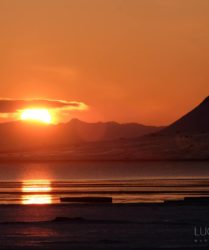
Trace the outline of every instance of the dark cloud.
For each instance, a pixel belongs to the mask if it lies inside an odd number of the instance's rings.
[[[71,102],[59,100],[43,99],[0,99],[0,113],[14,113],[18,111],[19,110],[30,108],[38,108],[57,109],[85,109],[86,105],[84,103],[80,102],[73,101]]]

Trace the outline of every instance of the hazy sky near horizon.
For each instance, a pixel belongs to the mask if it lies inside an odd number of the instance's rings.
[[[209,0],[204,0],[0,0],[0,97],[14,99],[37,98],[85,102],[90,108],[85,111],[72,111],[71,115],[88,121],[107,120],[114,120],[120,122],[129,122],[134,121],[146,124],[165,125],[173,121],[194,107],[204,98],[209,95]]]

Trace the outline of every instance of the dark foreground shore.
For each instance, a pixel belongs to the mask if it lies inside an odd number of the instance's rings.
[[[56,250],[75,249],[121,249],[123,250],[136,249],[208,249],[209,245],[209,215],[209,206],[167,206],[142,206],[135,204],[108,204],[96,205],[72,204],[70,205],[42,205],[38,206],[30,205],[4,205],[0,206],[0,249],[35,249],[43,250],[48,249]]]

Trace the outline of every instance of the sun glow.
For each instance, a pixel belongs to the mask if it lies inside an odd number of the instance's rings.
[[[50,113],[47,109],[37,109],[33,108],[35,109],[26,109],[22,111],[20,116],[21,120],[26,121],[33,121],[48,124],[52,123],[52,117]]]
[[[22,188],[22,192],[26,193],[31,192],[37,193],[42,192],[42,193],[49,192],[52,190],[51,187],[51,182],[47,180],[30,180],[28,181],[24,181],[23,184]]]
[[[27,181],[24,181],[22,185],[22,194],[23,192],[22,199],[22,204],[51,204],[52,202],[52,197],[50,193],[52,191],[51,182],[47,180],[31,180]]]
[[[52,202],[52,197],[49,195],[24,195],[22,198],[22,204],[29,205],[37,204],[38,205],[51,204]]]

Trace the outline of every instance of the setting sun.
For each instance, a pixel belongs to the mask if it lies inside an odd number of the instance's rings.
[[[49,124],[52,123],[52,117],[50,113],[47,109],[26,109],[21,112],[21,120],[29,121],[33,121],[38,122]]]

